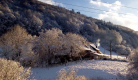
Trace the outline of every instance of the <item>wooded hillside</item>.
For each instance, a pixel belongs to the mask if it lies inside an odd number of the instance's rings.
[[[112,45],[112,50],[118,53],[123,54],[130,54],[133,49],[137,48],[138,44],[138,33],[130,29],[119,25],[115,25],[110,22],[107,22],[89,17],[86,16],[79,13],[74,12],[74,10],[68,10],[64,8],[57,6],[55,6],[40,2],[36,0],[1,0],[0,3],[0,36],[1,36],[7,32],[12,27],[16,25],[19,25],[26,29],[29,34],[38,36],[40,35],[39,32],[44,32],[48,31],[45,29],[49,29],[56,28],[62,31],[64,33],[62,34],[67,34],[68,32],[77,34],[81,35],[89,41],[95,43],[97,39],[100,39],[101,46],[109,50],[109,45],[111,41]]]

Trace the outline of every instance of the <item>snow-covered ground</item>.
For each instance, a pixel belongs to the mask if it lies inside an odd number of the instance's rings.
[[[111,53],[112,55],[112,59],[127,60],[126,59],[126,57],[122,55],[120,55],[112,51]],[[104,53],[105,56],[109,56],[110,58],[110,51],[107,50],[100,46],[97,48],[99,49],[102,54],[103,52],[102,56]],[[93,50],[91,47],[91,46],[95,48],[97,47],[93,44],[90,44],[90,48],[86,48],[84,49]]]
[[[122,55],[118,55],[118,54],[112,51],[111,54],[112,52],[112,59],[118,59],[125,60],[126,58],[126,57]],[[104,55],[110,56],[110,51],[107,50],[100,46],[100,47],[97,48],[100,49],[101,52],[104,53],[106,54]]]
[[[124,75],[126,74],[127,64],[129,63],[125,62],[112,61],[96,60],[90,60],[88,61],[78,62],[77,64],[74,62],[70,63],[66,66],[64,65],[55,67],[47,68],[34,68],[30,69],[33,71],[32,77],[33,75],[35,79],[40,80],[56,80],[57,75],[60,70],[63,69],[67,69],[65,70],[72,68],[73,68],[78,70],[77,75],[83,75],[87,77],[88,78],[95,78],[100,77],[105,79],[106,80],[116,80],[117,74],[120,73]]]

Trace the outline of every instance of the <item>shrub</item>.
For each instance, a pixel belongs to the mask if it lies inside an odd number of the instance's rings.
[[[77,56],[79,52],[81,52],[83,48],[83,46],[84,46],[88,45],[88,41],[84,38],[81,36],[77,34],[69,33],[67,33],[66,36],[66,45],[68,48],[69,50],[70,48],[70,54],[74,55],[72,56]]]
[[[19,61],[19,58],[22,56],[20,56],[22,52],[21,49],[25,43],[30,43],[28,42],[32,40],[32,36],[28,34],[28,32],[23,28],[19,25],[15,25],[12,29],[11,27],[11,30],[10,30],[6,33],[1,36],[0,39],[0,47],[2,50],[0,52],[2,55],[2,57],[9,59],[15,60]]]
[[[138,73],[138,50],[137,50],[133,53],[131,53],[129,59],[130,59],[128,68],[128,72],[127,76],[128,80],[138,80],[138,75],[137,77]]]
[[[21,67],[20,63],[13,61],[4,59],[0,59],[0,80],[29,80],[31,73],[30,68],[26,69],[22,66]]]
[[[63,35],[61,30],[56,29],[52,28],[52,30],[46,30],[46,31],[45,33],[41,32],[40,31],[40,36],[35,39],[37,41],[34,41],[34,49],[32,49],[36,52],[34,53],[40,55],[38,56],[39,58],[37,62],[37,64],[41,65],[39,64],[44,64],[43,66],[51,65],[54,61],[54,57],[55,53],[59,53],[60,50],[61,52],[62,47],[61,43],[62,45],[62,35]]]
[[[89,80],[84,76],[78,76],[76,75],[76,71],[74,69],[68,70],[66,71],[65,69],[61,69],[59,72],[59,75],[57,76],[57,80]]]

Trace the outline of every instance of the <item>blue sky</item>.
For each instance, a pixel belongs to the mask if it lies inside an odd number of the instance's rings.
[[[38,0],[52,5],[58,5],[64,7],[68,9],[74,9],[77,13],[78,11],[82,14],[85,14],[87,16],[103,20],[109,22],[109,21],[115,24],[125,26],[130,28],[136,31],[138,31],[138,10],[137,6],[138,4],[138,0],[132,0],[134,1],[130,0]],[[83,6],[83,7],[71,6],[74,5]],[[71,5],[66,5],[68,4],[73,4]],[[98,9],[99,10],[94,10],[94,9]],[[127,6],[127,7],[123,7],[123,6]],[[84,7],[88,7],[86,8],[82,8]],[[132,7],[130,8],[126,8],[128,7]],[[131,9],[133,8],[137,8],[135,9]],[[90,8],[92,9],[89,9]]]

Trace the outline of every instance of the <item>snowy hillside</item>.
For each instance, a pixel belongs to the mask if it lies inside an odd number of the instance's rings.
[[[125,60],[127,58],[125,56],[119,55],[116,53],[112,51],[111,54],[112,52],[112,59],[118,59]],[[110,56],[110,51],[107,50],[100,46],[100,47],[97,48],[100,49],[101,52],[104,53],[106,54],[104,55]]]
[[[76,69],[78,70],[77,75],[83,75],[87,77],[88,78],[95,78],[100,77],[106,80],[116,80],[117,76],[117,75],[119,72],[124,75],[126,74],[127,64],[129,63],[125,62],[111,61],[95,60],[89,60],[91,61],[86,61],[80,62],[76,64],[75,62],[71,63],[68,64],[70,65],[64,66],[66,65],[56,67],[48,68],[32,68],[31,70],[33,71],[33,75],[31,76],[35,76],[34,78],[38,80],[56,80],[56,77],[58,73],[61,69],[67,69],[65,70],[72,68]]]
[[[90,46],[92,46],[86,50],[93,50],[91,47],[95,48],[96,49],[101,51],[99,52],[103,53],[101,55],[109,56],[110,58],[110,51],[107,50],[100,46],[97,48],[96,47],[94,44],[90,44]],[[126,57],[118,54],[112,51],[111,53],[112,55],[112,59],[127,60],[126,59]],[[100,43],[99,42],[99,44],[100,44]],[[86,49],[86,48],[85,47],[85,49]]]

